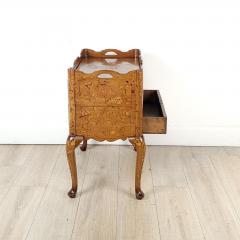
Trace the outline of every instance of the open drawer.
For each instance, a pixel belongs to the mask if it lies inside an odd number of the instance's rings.
[[[166,134],[167,122],[167,118],[163,104],[160,94],[158,90],[144,90],[143,105],[143,133],[146,134]]]

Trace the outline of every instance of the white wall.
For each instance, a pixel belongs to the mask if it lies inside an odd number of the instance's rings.
[[[160,89],[168,117],[168,132],[166,136],[162,135],[146,136],[148,144],[214,145],[240,145],[240,10],[240,3],[231,1],[219,1],[215,0],[197,1],[121,1],[117,4],[113,1],[94,1],[80,2],[42,1],[36,2],[30,1],[10,1],[0,4],[0,143],[64,143],[67,135],[68,127],[67,98],[67,68],[71,66],[73,61],[83,47],[99,50],[106,48],[118,48],[124,50],[138,47],[142,50],[144,65],[144,88],[149,89]]]

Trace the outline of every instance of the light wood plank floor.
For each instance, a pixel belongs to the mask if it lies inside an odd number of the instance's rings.
[[[145,198],[140,201],[135,199],[134,190],[135,153],[131,146],[122,146],[90,145],[86,152],[76,151],[78,171],[79,187],[77,198],[71,200],[67,195],[70,185],[70,175],[66,158],[64,145],[0,145],[0,240],[69,240],[73,239],[94,240],[206,240],[240,240],[240,148],[234,147],[187,147],[165,146],[148,146],[142,176],[142,187],[145,193]]]

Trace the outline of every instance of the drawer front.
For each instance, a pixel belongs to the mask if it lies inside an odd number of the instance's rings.
[[[144,90],[143,95],[144,95],[143,102],[143,133],[148,134],[166,134],[167,128],[167,117],[161,97],[161,96],[158,90]]]
[[[86,74],[79,72],[75,72],[75,101],[77,105],[84,106],[126,106],[135,105],[139,94],[139,88],[137,88],[136,77],[136,72],[130,72],[127,74],[119,74],[112,71],[99,71],[90,74]],[[102,75],[101,72],[105,72]]]
[[[128,137],[136,135],[136,122],[138,113],[131,107],[123,106],[125,107],[85,107],[77,106],[76,117],[76,131],[77,135],[82,135],[89,139],[90,138],[101,141],[106,140],[112,141],[118,139],[124,139]]]

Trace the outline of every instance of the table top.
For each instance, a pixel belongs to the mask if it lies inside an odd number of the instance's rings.
[[[91,73],[95,71],[102,70],[110,70],[115,71],[122,74],[125,74],[131,71],[136,70],[140,70],[140,66],[139,59],[137,58],[97,58],[93,57],[95,58],[83,58],[77,68],[77,70],[81,71],[85,73]]]

